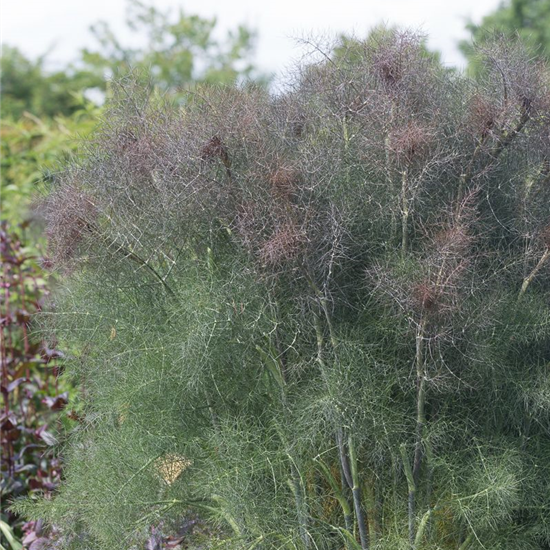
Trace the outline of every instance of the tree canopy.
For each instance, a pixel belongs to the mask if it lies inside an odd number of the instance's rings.
[[[97,75],[99,81],[103,81],[106,70],[111,75],[130,68],[149,72],[156,85],[163,89],[177,89],[198,82],[233,84],[240,79],[260,76],[251,61],[255,42],[255,33],[243,25],[229,31],[223,39],[218,39],[216,31],[217,20],[188,14],[180,7],[175,15],[169,10],[163,11],[140,0],[128,0],[127,26],[138,39],[138,46],[124,46],[106,22],[99,22],[91,27],[98,44],[97,49],[85,49],[82,53],[82,60],[85,67]],[[140,43],[144,36],[146,42]]]
[[[242,25],[229,31],[220,39],[215,18],[209,19],[187,14],[181,9],[175,14],[168,10],[164,11],[138,0],[127,0],[128,12],[126,25],[137,39],[136,46],[125,45],[105,22],[99,22],[90,27],[97,44],[80,52],[79,58],[62,69],[51,72],[47,67],[47,54],[32,62],[17,48],[4,45],[1,58],[1,81],[2,87],[1,118],[19,119],[26,110],[38,118],[71,114],[80,109],[80,96],[92,89],[106,90],[109,78],[135,70],[152,79],[160,89],[174,93],[200,82],[216,84],[233,84],[240,80],[253,79],[259,82],[267,82],[267,77],[256,70],[252,60],[255,44],[255,32]]]
[[[2,100],[0,106],[0,115],[2,119],[20,119],[24,112],[29,112],[37,116],[52,117],[56,115],[69,115],[81,108],[80,95],[92,82],[87,74],[79,72],[74,72],[68,69],[52,72],[47,71],[45,67],[46,57],[42,57],[34,61],[29,60],[19,49],[3,44],[0,61],[1,65],[1,84]]]
[[[484,17],[479,25],[469,21],[467,28],[471,33],[471,39],[461,42],[461,49],[475,69],[475,50],[473,42],[480,46],[490,41],[493,33],[501,34],[506,40],[513,42],[519,40],[528,47],[532,55],[540,56],[547,61],[550,57],[550,2],[546,0],[504,0],[494,12]]]

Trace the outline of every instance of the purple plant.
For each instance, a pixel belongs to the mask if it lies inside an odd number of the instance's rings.
[[[18,534],[32,528],[9,510],[10,501],[20,496],[37,494],[48,495],[57,487],[61,477],[61,463],[51,447],[57,441],[51,430],[58,421],[58,412],[64,408],[68,401],[68,393],[60,391],[58,380],[63,354],[53,342],[42,339],[39,334],[33,333],[33,316],[41,310],[43,302],[48,293],[40,263],[41,259],[27,250],[23,237],[27,225],[20,226],[18,234],[3,222],[0,232],[0,255],[2,267],[2,276],[0,302],[0,337],[2,410],[0,414],[2,458],[1,477],[2,515]]]

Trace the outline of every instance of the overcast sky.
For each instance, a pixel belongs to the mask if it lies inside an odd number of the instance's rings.
[[[370,28],[379,23],[395,24],[422,31],[428,35],[430,47],[443,52],[443,59],[447,64],[461,66],[463,62],[456,43],[466,35],[464,31],[465,22],[470,18],[477,22],[485,15],[497,7],[500,0],[155,0],[155,5],[160,8],[182,6],[187,13],[218,18],[220,30],[233,28],[242,22],[259,31],[256,62],[262,70],[277,73],[283,71],[299,53],[292,38],[304,35],[349,32],[363,37]],[[88,29],[91,24],[99,19],[108,21],[120,38],[128,36],[124,25],[126,0],[1,0],[2,42],[19,48],[33,58],[53,48],[49,56],[50,66],[60,66],[75,59],[80,48],[94,43]]]

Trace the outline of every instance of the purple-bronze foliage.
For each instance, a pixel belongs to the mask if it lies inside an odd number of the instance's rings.
[[[73,368],[81,379],[87,418],[68,452],[69,477],[50,509],[50,518],[96,538],[98,548],[109,548],[120,536],[124,548],[160,547],[172,525],[176,543],[182,518],[201,515],[228,548],[515,548],[547,548],[550,543],[547,497],[550,462],[548,397],[550,264],[550,77],[547,67],[529,58],[518,43],[498,42],[479,51],[482,69],[477,80],[443,66],[415,33],[377,29],[366,41],[350,41],[328,48],[312,45],[310,61],[297,69],[293,83],[276,96],[259,87],[196,88],[176,105],[130,78],[114,83],[114,97],[94,138],[83,145],[81,158],[66,169],[43,205],[54,263],[64,282],[60,310],[76,321],[64,328],[83,349]],[[84,493],[94,495],[76,512],[62,513]],[[158,475],[170,465],[173,476]]]

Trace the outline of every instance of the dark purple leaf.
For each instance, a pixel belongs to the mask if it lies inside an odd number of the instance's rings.
[[[18,322],[21,323],[28,323],[30,320],[30,313],[26,310],[22,308],[21,308],[16,311],[16,317]]]
[[[38,536],[37,532],[33,530],[33,531],[28,532],[23,539],[22,542],[24,546],[28,546],[29,545],[36,540],[37,540]]]
[[[146,550],[163,550],[163,538],[162,534],[158,528],[152,527],[151,529],[152,533],[147,541],[146,546]]]
[[[37,490],[42,489],[43,485],[41,481],[35,478],[31,478],[29,481],[29,488],[32,490]]]
[[[53,541],[48,538],[42,537],[37,539],[29,546],[28,550],[47,550],[52,547],[52,542]]]
[[[54,397],[48,396],[41,400],[52,410],[55,411],[63,409],[67,405],[68,401],[68,393],[64,391],[64,393]]]
[[[58,358],[63,358],[64,354],[60,351],[55,349],[51,349],[46,346],[42,349],[42,356],[45,362],[48,363],[52,360]]]
[[[9,412],[7,414],[3,414],[0,418],[0,428],[4,431],[8,431],[12,429],[18,424],[16,416],[13,413]]]
[[[11,392],[20,385],[26,381],[26,378],[22,377],[19,378],[15,380],[14,380],[8,384],[7,388],[7,392]]]
[[[15,469],[15,473],[36,471],[37,467],[35,464],[24,464],[16,467]]]

